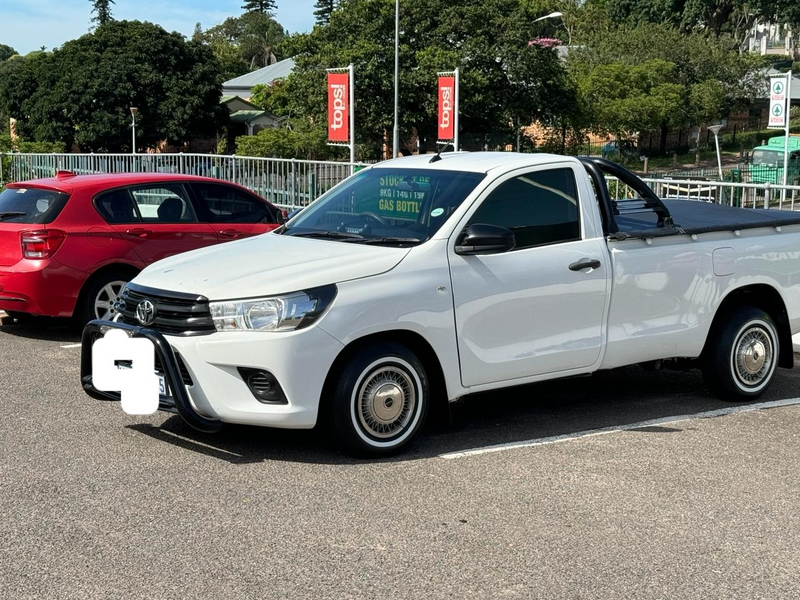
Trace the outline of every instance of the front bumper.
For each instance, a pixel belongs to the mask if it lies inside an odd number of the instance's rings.
[[[120,400],[120,393],[99,391],[92,383],[92,354],[94,342],[105,334],[108,329],[113,327],[125,331],[132,337],[143,337],[151,341],[154,345],[157,358],[156,362],[163,368],[162,373],[172,394],[171,398],[160,396],[159,409],[177,413],[191,426],[199,431],[216,432],[221,428],[221,421],[201,415],[192,405],[186,387],[183,383],[179,367],[174,352],[164,337],[158,332],[151,329],[107,321],[93,320],[85,327],[82,337],[81,370],[81,383],[87,394],[96,399],[111,400]]]
[[[193,427],[203,430],[212,426],[204,421],[212,421],[282,428],[309,429],[316,424],[320,398],[326,377],[334,361],[343,348],[342,344],[317,326],[296,331],[275,333],[241,332],[218,332],[210,335],[189,337],[165,336],[150,329],[105,321],[92,321],[84,332],[82,356],[82,384],[89,395],[96,398],[118,400],[120,395],[100,392],[91,385],[91,343],[104,332],[100,328],[117,327],[149,339],[155,344],[167,384],[173,392],[174,409],[167,398],[162,398],[160,409],[177,413]],[[256,399],[239,373],[239,367],[268,370],[279,382],[287,399],[288,404],[263,404]],[[189,379],[193,385],[183,384]]]

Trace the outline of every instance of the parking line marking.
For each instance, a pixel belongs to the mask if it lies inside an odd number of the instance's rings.
[[[710,411],[666,417],[629,424],[602,428],[517,442],[495,445],[455,452],[440,454],[438,458],[449,459],[455,459],[510,450],[557,443],[570,440],[603,435],[646,427],[697,419],[719,417],[744,412],[751,412],[766,409],[796,405],[800,405],[800,397],[789,399],[770,401],[752,404],[728,407]]]
[[[61,348],[63,349],[78,348],[79,348],[83,345],[80,343],[76,343],[78,344],[72,344],[62,345]]]

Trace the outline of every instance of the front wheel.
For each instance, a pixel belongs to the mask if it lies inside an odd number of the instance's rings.
[[[347,453],[358,455],[389,455],[396,452],[410,441],[422,426],[428,410],[429,400],[429,383],[423,366],[415,354],[404,346],[391,342],[384,342],[362,348],[353,355],[339,376],[330,399],[332,406],[332,432],[336,440]]]
[[[751,400],[761,395],[772,381],[777,364],[780,350],[777,330],[770,316],[762,310],[752,307],[741,307],[732,312],[712,334],[709,347],[703,361],[703,373],[706,383],[712,392],[723,400],[736,401]]]

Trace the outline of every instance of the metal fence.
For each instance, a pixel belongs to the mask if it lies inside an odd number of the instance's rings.
[[[195,154],[35,154],[7,153],[0,155],[0,182],[19,181],[53,176],[57,170],[69,170],[78,174],[135,172],[150,173],[175,173],[208,176],[240,184],[278,205],[289,209],[307,206],[323,193],[364,165],[360,163],[333,162]],[[688,178],[661,177],[643,178],[660,198],[678,198],[712,202],[747,208],[770,208],[800,210],[800,185],[783,186],[770,183],[745,183]],[[635,197],[635,192],[614,179],[608,178],[610,196],[618,201]]]
[[[304,207],[363,165],[353,163],[195,154],[37,154],[7,153],[0,155],[0,183],[50,177],[60,170],[67,170],[79,174],[124,173],[169,173],[206,176],[243,185],[276,205],[289,209]]]

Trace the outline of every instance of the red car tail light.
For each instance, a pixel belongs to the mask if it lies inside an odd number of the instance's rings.
[[[21,233],[21,243],[23,256],[28,259],[46,259],[52,257],[63,242],[66,236],[65,232],[58,230],[37,230],[33,231],[25,231]]]

